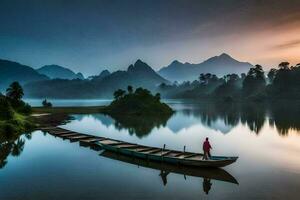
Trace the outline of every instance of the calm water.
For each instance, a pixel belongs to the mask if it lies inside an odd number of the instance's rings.
[[[299,106],[283,105],[278,106],[254,105],[247,105],[239,106],[225,105],[199,104],[174,101],[169,103],[177,112],[168,119],[114,119],[100,114],[90,115],[74,115],[74,120],[62,127],[72,130],[90,134],[109,137],[122,140],[161,147],[165,144],[170,148],[181,150],[185,144],[189,151],[201,151],[202,142],[205,137],[209,137],[213,148],[212,154],[217,155],[239,156],[238,162],[224,168],[239,184],[212,179],[208,180],[201,177],[187,176],[180,174],[170,173],[163,179],[158,170],[123,162],[99,155],[99,153],[62,139],[56,138],[38,131],[34,132],[31,137],[25,136],[8,144],[1,146],[0,193],[0,199],[164,199],[300,199],[300,123]]]

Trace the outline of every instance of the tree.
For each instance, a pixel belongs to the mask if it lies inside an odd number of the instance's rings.
[[[44,99],[42,103],[43,107],[49,108],[50,107],[52,107],[52,103],[47,101],[46,98],[45,101]]]
[[[120,89],[119,89],[115,91],[114,94],[113,93],[115,99],[118,99],[122,97],[122,95],[123,97],[126,92],[124,90]]]
[[[132,94],[133,90],[133,87],[130,85],[128,85],[127,89],[129,94]]]
[[[281,62],[278,66],[280,69],[285,70],[289,70],[289,64],[291,63],[287,62]]]
[[[277,73],[277,70],[273,68],[269,71],[268,75],[267,75],[270,82],[271,83],[273,83],[273,79],[274,80]]]
[[[243,81],[243,89],[246,94],[247,95],[251,95],[263,90],[266,84],[264,73],[262,66],[258,65],[254,65],[256,66],[252,68],[251,67],[247,75]]]
[[[161,98],[161,97],[160,93],[156,93],[155,96],[155,97],[159,102]]]
[[[13,118],[13,114],[14,114],[13,110],[9,102],[6,97],[0,96],[0,120],[8,120]]]
[[[6,91],[6,96],[16,102],[22,101],[21,100],[24,94],[23,89],[19,83],[17,82],[13,82]]]

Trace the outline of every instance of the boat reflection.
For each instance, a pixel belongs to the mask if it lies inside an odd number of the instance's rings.
[[[192,167],[180,165],[174,165],[166,163],[150,161],[142,159],[135,158],[120,154],[109,151],[103,151],[100,155],[104,157],[124,162],[143,167],[148,168],[154,169],[159,171],[159,176],[161,177],[163,185],[167,185],[168,181],[167,177],[171,173],[182,174],[186,180],[186,176],[200,177],[203,178],[203,190],[207,195],[212,185],[211,180],[215,180],[227,182],[235,184],[238,184],[238,181],[230,174],[226,171],[222,169],[218,168],[202,168]]]

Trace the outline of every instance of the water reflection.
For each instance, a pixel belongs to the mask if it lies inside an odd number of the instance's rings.
[[[146,168],[150,168],[158,171],[159,176],[161,177],[162,185],[166,186],[168,183],[168,177],[170,173],[182,174],[184,179],[186,180],[186,176],[190,176],[203,178],[203,190],[207,195],[212,186],[211,180],[215,180],[238,184],[237,180],[233,176],[223,169],[217,169],[201,168],[193,167],[178,165],[172,165],[167,163],[150,161],[142,159],[131,157],[124,155],[108,151],[103,151],[100,155],[108,158],[136,165],[139,167],[141,166]]]
[[[7,134],[4,133],[0,134],[0,169],[4,168],[6,166],[8,161],[7,160],[9,156],[13,156],[15,157],[20,156],[24,148],[25,142],[25,140],[21,138],[21,136],[17,134]],[[24,134],[26,138],[30,139],[32,135],[28,134]]]
[[[228,133],[233,128],[240,123],[247,126],[252,132],[259,134],[262,128],[267,121],[271,124],[270,125],[275,127],[280,135],[286,135],[290,129],[300,131],[300,107],[299,103],[274,103],[270,104],[256,103],[239,104],[217,103],[207,103],[203,104],[199,103],[182,109],[182,113],[187,116],[192,116],[200,119],[201,123],[213,129],[218,130],[224,133]]]
[[[117,130],[120,130],[127,129],[130,135],[134,135],[134,134],[139,138],[143,138],[143,137],[148,135],[152,130],[152,129],[156,127],[156,128],[165,127],[168,120],[171,116],[171,115],[151,116],[145,116],[141,117],[139,116],[137,117],[129,116],[123,115],[125,116],[114,116],[115,121],[114,125]]]

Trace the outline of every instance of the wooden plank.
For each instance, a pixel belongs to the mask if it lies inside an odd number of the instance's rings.
[[[63,131],[61,132],[49,132],[50,134],[55,135],[61,135],[69,133],[75,133],[71,131]]]
[[[178,157],[183,158],[185,158],[181,156],[185,156],[183,155],[188,153],[184,152],[181,152],[183,153],[180,153],[177,155],[173,157],[180,158]]]
[[[110,145],[113,146],[117,146],[118,147],[120,145],[129,145],[131,143],[119,141],[119,143],[114,143]]]
[[[161,154],[161,156],[163,156],[167,155],[173,151],[170,150],[168,151],[166,151]]]
[[[117,145],[118,148],[135,148],[140,145],[132,144],[120,144],[122,145]]]
[[[80,140],[81,139],[85,139],[92,138],[94,137],[83,135],[82,136],[68,137],[68,138],[71,142],[75,142]]]
[[[119,143],[121,142],[117,141],[108,139],[106,140],[105,140],[98,142],[102,144],[109,145]]]
[[[42,127],[38,129],[41,130],[43,130],[56,129],[60,127]]]
[[[58,135],[58,137],[65,138],[72,136],[75,136],[79,134],[77,133],[72,133],[68,134]]]
[[[81,139],[78,141],[87,143],[100,141],[102,140],[105,140],[105,138],[101,138],[95,137],[97,138],[85,139]]]
[[[142,148],[140,150],[138,149],[137,148],[136,152],[140,152],[140,153],[151,150],[157,149],[158,148],[150,147],[146,147]]]
[[[185,159],[188,158],[194,157],[201,154],[193,153],[190,155],[188,155],[184,157]]]
[[[144,152],[142,153],[146,154],[154,154],[159,152],[163,150],[161,149],[156,149],[158,148],[152,150]]]

